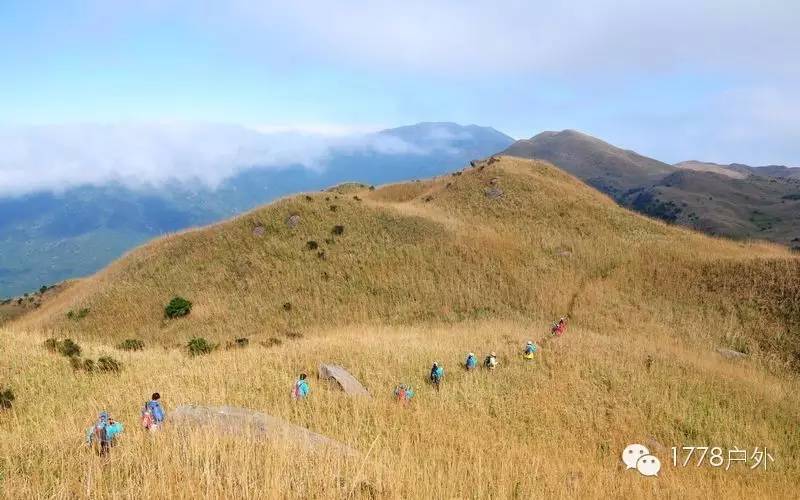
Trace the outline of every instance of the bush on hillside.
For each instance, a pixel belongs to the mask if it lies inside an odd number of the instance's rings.
[[[344,234],[345,229],[343,225],[336,225],[332,228],[331,233],[334,235],[340,235]]]
[[[121,350],[130,351],[140,351],[144,349],[144,341],[137,339],[127,339],[117,345],[117,349]]]
[[[66,315],[68,319],[75,320],[75,321],[80,320],[89,315],[90,309],[86,308],[82,308],[76,311],[72,310],[68,311]]]
[[[72,358],[73,357],[79,357],[81,353],[81,349],[79,345],[71,339],[60,340],[53,338],[49,338],[44,343],[45,348],[49,351],[54,353],[58,353],[64,356]]]
[[[15,400],[15,395],[11,389],[5,388],[0,387],[0,409],[11,409],[13,405],[13,401]]]
[[[241,338],[237,338],[233,341],[226,344],[226,349],[239,348],[244,348],[249,346],[249,340],[246,336]]]
[[[90,373],[94,372],[97,367],[97,366],[94,360],[90,359],[84,359],[82,365],[82,369],[87,372]],[[72,359],[76,359],[78,358],[74,358]]]
[[[214,350],[216,346],[208,341],[204,338],[200,337],[195,337],[190,340],[187,345],[188,354],[191,356],[205,355],[210,353]]]
[[[187,315],[191,312],[192,304],[189,300],[178,296],[175,296],[168,304],[165,308],[165,318],[172,319],[182,317]]]
[[[120,371],[122,368],[122,363],[119,361],[109,356],[101,356],[97,361],[97,369],[101,372],[111,372],[115,373]]]
[[[307,249],[312,251],[317,249],[319,245],[318,244],[316,241],[310,240],[311,241],[307,241],[306,246]]]

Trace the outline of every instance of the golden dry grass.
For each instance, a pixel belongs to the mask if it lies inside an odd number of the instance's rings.
[[[388,498],[673,497],[790,497],[794,491],[800,453],[797,364],[800,359],[800,261],[780,246],[713,239],[632,214],[554,167],[538,162],[505,158],[491,166],[433,180],[368,189],[349,185],[327,192],[288,198],[221,224],[160,239],[134,251],[94,277],[82,279],[0,332],[1,352],[0,380],[19,395],[13,410],[0,413],[0,474],[3,492],[12,497],[140,497],[149,491],[172,497],[337,497],[375,495]],[[170,430],[157,436],[145,436],[136,427],[139,405],[156,389],[171,407],[182,403],[229,404],[261,410],[348,443],[369,456],[365,461],[331,462],[279,444]],[[675,468],[668,464],[669,447],[685,445],[768,447],[777,458],[769,471]],[[314,380],[311,400],[294,405],[288,397],[293,377],[329,360],[348,367],[377,396],[371,401],[354,401]],[[120,375],[73,373],[65,359],[46,352],[40,344],[51,335],[74,337],[95,357],[108,352],[126,364]],[[81,448],[82,430],[105,407],[130,427],[108,463]],[[662,444],[663,475],[655,480],[622,469],[618,456],[625,444],[650,438]],[[517,355],[526,339],[541,337],[551,319],[570,312],[573,324],[565,337],[546,344],[536,362],[526,365]],[[181,347],[194,335],[222,342],[249,336],[250,346],[190,359]],[[464,374],[456,367],[468,350],[484,354],[492,349],[500,353],[502,367],[494,374]],[[196,304],[188,318],[165,321],[162,308],[173,295],[184,295]],[[436,394],[422,382],[433,360],[443,361],[448,372],[443,392]],[[410,408],[399,408],[388,395],[402,380],[414,384],[420,395]],[[142,338],[148,345],[144,352],[122,354],[111,347],[124,338]],[[713,351],[719,346],[748,350],[747,360],[729,362]],[[86,307],[91,313],[80,321],[66,319],[66,312]],[[504,189],[503,197],[492,201],[483,191],[494,184]],[[318,241],[326,258],[304,248],[308,240]],[[302,222],[293,230],[283,222],[291,214],[299,214]],[[272,337],[284,339],[282,346],[266,348],[258,344]],[[330,235],[337,223],[346,226],[343,236]],[[287,332],[302,332],[303,339],[286,338]]]
[[[796,430],[800,419],[797,381],[770,375],[752,361],[733,362],[678,341],[631,332],[604,334],[574,327],[563,338],[547,343],[534,363],[526,363],[517,355],[524,341],[547,325],[492,321],[431,328],[390,328],[360,327],[323,331],[311,337],[268,349],[259,346],[220,352],[193,360],[177,351],[154,348],[138,353],[118,354],[127,366],[120,375],[73,374],[64,358],[45,352],[38,339],[9,330],[0,336],[4,353],[13,349],[16,356],[0,361],[0,374],[14,385],[20,399],[13,412],[0,417],[2,490],[8,498],[57,497],[140,497],[148,492],[175,498],[345,497],[354,489],[358,498],[369,493],[359,485],[363,479],[383,498],[515,498],[546,497],[576,498],[661,496],[704,499],[713,496],[790,498],[796,486],[798,444]],[[364,461],[337,462],[283,445],[172,429],[152,437],[137,429],[138,409],[150,391],[161,390],[168,408],[185,403],[228,404],[261,410],[350,444],[369,456]],[[767,471],[676,468],[669,464],[669,447],[685,445],[766,446],[777,459]],[[288,396],[294,373],[313,370],[322,361],[340,362],[362,379],[375,398],[371,401],[353,400],[312,377],[312,398],[295,405]],[[81,446],[82,431],[101,408],[110,410],[129,427],[109,460],[101,460]],[[626,444],[654,439],[667,448],[656,452],[665,464],[660,478],[645,478],[622,468],[618,456]],[[480,354],[497,350],[502,364],[495,373],[465,373],[456,366],[470,349]],[[444,362],[447,372],[443,390],[437,394],[423,382],[430,361]],[[390,399],[391,388],[400,381],[413,383],[419,395],[407,409]],[[94,356],[111,350],[103,345],[85,345]],[[648,355],[654,357],[650,370],[645,368]]]

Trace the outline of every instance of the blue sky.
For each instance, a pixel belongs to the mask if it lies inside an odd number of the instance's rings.
[[[32,126],[180,122],[242,125],[260,130],[293,129],[326,134],[343,134],[426,121],[450,121],[490,125],[519,139],[546,130],[574,128],[666,161],[690,159],[800,165],[800,8],[793,2],[735,0],[647,2],[597,0],[592,2],[481,1],[393,2],[320,1],[278,2],[150,0],[134,1],[1,1],[0,13],[0,124],[6,132]]]

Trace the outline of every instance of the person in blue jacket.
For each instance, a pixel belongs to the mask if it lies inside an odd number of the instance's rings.
[[[308,395],[310,391],[310,387],[306,379],[307,377],[305,373],[302,373],[295,384],[293,389],[292,396],[295,399],[305,399]]]
[[[143,426],[148,430],[157,430],[162,426],[166,416],[162,405],[160,401],[161,397],[158,392],[152,394],[151,399],[145,403],[142,413]]]
[[[471,370],[475,369],[477,366],[477,359],[474,353],[469,353],[466,359],[465,363],[465,367],[468,371]]]
[[[99,416],[98,422],[88,429],[86,433],[86,440],[88,445],[94,447],[101,456],[105,456],[110,452],[110,448],[114,445],[117,437],[124,429],[122,423],[116,421],[110,416],[108,412],[103,411]]]
[[[437,363],[439,362],[434,362],[431,369],[430,378],[431,381],[434,385],[437,391],[441,390],[440,389],[440,385],[444,374],[444,368]]]
[[[524,352],[524,357],[527,359],[533,359],[534,355],[537,351],[537,346],[532,342],[534,341],[528,341],[525,347]]]

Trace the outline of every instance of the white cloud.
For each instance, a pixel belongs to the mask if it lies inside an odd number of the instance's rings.
[[[265,2],[233,1],[221,17],[240,27],[247,26],[252,41],[281,39],[281,51],[299,51],[338,62],[347,61],[398,68],[464,73],[490,71],[556,71],[570,73],[625,70],[644,71],[671,71],[677,68],[740,69],[798,73],[800,66],[796,56],[800,51],[800,10],[796,2],[771,0],[678,0],[643,2],[639,0],[548,1],[502,0],[498,1],[418,0],[397,1],[312,0],[300,2]]]
[[[165,185],[169,183],[201,183],[212,188],[240,171],[254,167],[279,169],[297,165],[313,170],[324,170],[331,155],[341,152],[351,153],[366,152],[390,155],[403,154],[426,154],[436,150],[451,151],[450,141],[456,138],[439,127],[431,126],[421,135],[408,140],[386,133],[355,133],[344,127],[328,126],[311,130],[297,126],[252,128],[234,125],[183,123],[136,123],[57,125],[0,128],[0,196],[18,194],[41,190],[58,191],[81,185],[101,185],[116,181],[134,187]]]

